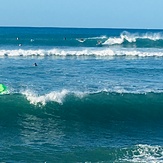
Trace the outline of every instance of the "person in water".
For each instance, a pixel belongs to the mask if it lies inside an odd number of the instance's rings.
[[[37,66],[37,63],[34,63],[34,66]]]

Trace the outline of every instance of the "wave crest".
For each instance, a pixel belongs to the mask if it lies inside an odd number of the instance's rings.
[[[130,49],[124,48],[119,49],[103,48],[87,48],[83,49],[54,49],[46,50],[42,49],[34,50],[25,50],[21,49],[17,50],[0,50],[0,57],[6,57],[4,56],[11,57],[29,57],[33,56],[40,57],[52,56],[65,57],[71,57],[69,56],[78,57],[83,57],[81,56],[90,57],[117,57],[115,56],[122,57],[120,56],[125,57],[123,56],[130,57],[163,57],[163,50],[161,49],[140,49],[128,48]]]
[[[27,100],[32,104],[37,105],[35,104],[40,104],[44,105],[48,102],[52,102],[50,101],[56,102],[62,104],[63,100],[68,93],[68,91],[67,90],[63,90],[60,92],[51,92],[47,94],[39,96],[40,95],[37,95],[34,93],[28,90],[26,92],[25,90],[22,94],[26,96]]]
[[[125,31],[121,33],[119,37],[111,37],[106,40],[103,44],[104,45],[117,45],[115,44],[119,45],[122,44],[126,41],[130,43],[134,43],[138,41],[139,40],[149,40],[154,41],[163,40],[163,37],[161,33],[153,33],[137,34],[132,34],[128,32]]]
[[[127,121],[141,123],[150,121],[151,122],[157,122],[158,126],[162,124],[163,110],[162,111],[163,105],[163,93],[151,93],[143,94],[123,93],[119,93],[99,92],[95,93],[79,92],[73,92],[65,90],[60,91],[55,91],[42,95],[37,95],[29,91],[26,91],[21,94],[17,94],[5,95],[0,96],[0,100],[1,108],[0,112],[4,112],[5,109],[9,111],[15,108],[16,112],[22,111],[29,112],[35,110],[36,107],[39,112],[41,108],[53,116],[59,115],[62,118],[78,120],[91,121],[105,122],[120,121],[129,122]],[[45,112],[41,114],[46,114]]]

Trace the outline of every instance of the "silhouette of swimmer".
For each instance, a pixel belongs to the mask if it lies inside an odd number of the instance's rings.
[[[34,66],[37,66],[37,63],[34,63]]]

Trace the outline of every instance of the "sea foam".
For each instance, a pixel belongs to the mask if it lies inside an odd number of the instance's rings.
[[[46,105],[47,102],[55,102],[61,104],[62,104],[64,100],[67,95],[72,94],[77,97],[80,98],[84,97],[86,94],[87,93],[77,92],[72,92],[65,89],[64,89],[60,91],[53,91],[49,93],[43,95],[39,95],[29,90],[23,91],[22,94],[26,96],[27,100],[32,104],[37,105],[37,104]]]
[[[0,50],[0,57],[29,57],[34,56],[38,57],[55,56],[63,57],[72,56],[80,57],[81,56],[92,57],[90,56],[99,57],[114,57],[119,56],[144,57],[163,57],[163,50],[161,49],[149,48],[151,49],[145,48],[140,49],[142,48],[137,49],[133,48],[116,48],[118,49],[110,48],[95,48],[69,49],[57,49],[53,48],[55,49],[44,50],[46,49],[28,50],[21,49],[15,50]]]
[[[136,162],[134,163],[140,162],[157,163],[163,163],[163,148],[160,146],[152,146],[144,144],[138,144],[140,145],[136,145],[135,148],[130,151],[126,152],[129,153],[125,156],[126,158],[121,160],[121,161],[132,162]],[[130,152],[132,155],[131,157],[129,154]],[[127,158],[128,157],[130,158]]]
[[[163,40],[163,37],[161,33],[148,33],[142,34],[132,33],[132,34],[128,32],[122,32],[119,37],[111,37],[106,40],[103,44],[104,45],[112,45],[119,44],[119,45],[125,42],[126,41],[130,43],[134,43],[135,42],[139,39],[143,39],[141,40],[145,39],[143,40],[147,39],[152,41]]]
[[[51,92],[47,94],[43,95],[40,95],[40,96],[32,92],[32,91],[27,90],[22,93],[22,94],[26,96],[27,100],[31,102],[29,103],[36,105],[36,104],[40,104],[45,105],[47,102],[52,101],[62,104],[62,102],[64,98],[68,93],[68,91],[66,90],[62,90],[61,92],[57,91]]]

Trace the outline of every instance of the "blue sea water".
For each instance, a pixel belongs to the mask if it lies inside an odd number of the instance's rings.
[[[163,63],[163,30],[129,29],[101,29],[67,28],[38,28],[0,27],[0,83],[4,84],[8,87],[8,91],[4,94],[0,94],[0,162],[83,162],[97,162],[101,163],[110,162],[122,162],[126,163],[135,162],[163,162]],[[33,65],[37,62],[37,66]]]

